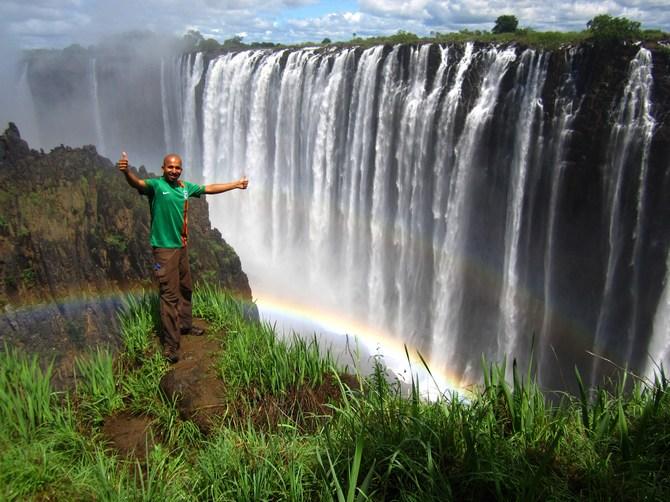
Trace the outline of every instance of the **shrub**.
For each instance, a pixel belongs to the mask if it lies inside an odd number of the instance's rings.
[[[592,38],[599,42],[609,42],[639,39],[642,35],[641,26],[639,22],[633,21],[623,17],[613,17],[605,14],[594,17],[587,24],[588,31],[591,33]]]
[[[497,18],[494,26],[491,31],[495,34],[506,33],[511,33],[515,32],[518,26],[518,20],[516,16],[512,15],[502,15]]]

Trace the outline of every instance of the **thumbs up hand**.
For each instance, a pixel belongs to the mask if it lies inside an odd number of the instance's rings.
[[[120,160],[116,164],[120,171],[125,172],[128,170],[128,156],[126,152],[124,151],[121,156]]]

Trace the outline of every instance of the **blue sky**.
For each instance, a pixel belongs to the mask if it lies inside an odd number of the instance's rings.
[[[588,20],[599,14],[627,17],[642,23],[643,27],[670,30],[670,8],[667,0],[562,0],[392,0],[345,0],[339,1],[297,0],[0,0],[0,44],[23,48],[46,47],[60,48],[74,43],[93,44],[102,37],[129,30],[143,29],[180,35],[192,28],[222,41],[233,36],[243,36],[245,41],[269,41],[290,43],[313,41],[317,42],[327,37],[335,41],[350,39],[353,33],[363,36],[389,34],[404,30],[427,36],[432,31],[457,31],[464,28],[490,30],[497,15],[512,14],[517,16],[521,26],[544,30],[582,30]]]

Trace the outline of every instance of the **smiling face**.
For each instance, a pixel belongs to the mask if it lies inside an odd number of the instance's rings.
[[[164,159],[162,167],[163,173],[164,178],[170,183],[175,183],[179,178],[182,172],[182,163],[181,159],[178,155],[174,154],[168,154]]]

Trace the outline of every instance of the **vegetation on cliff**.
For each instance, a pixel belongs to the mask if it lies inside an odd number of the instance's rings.
[[[451,394],[431,403],[422,400],[415,381],[407,397],[390,380],[379,362],[373,375],[342,382],[340,372],[317,346],[303,343],[287,346],[277,341],[270,325],[244,319],[244,309],[235,299],[209,288],[196,291],[195,314],[207,318],[220,349],[215,367],[226,390],[216,418],[206,432],[179,412],[179,399],[168,400],[160,390],[160,380],[170,371],[154,344],[157,317],[155,296],[149,295],[130,301],[122,317],[125,349],[116,360],[103,349],[78,358],[76,387],[56,394],[50,384],[50,370],[43,371],[35,361],[15,350],[5,350],[0,356],[0,498],[8,500],[412,500],[576,500],[580,499],[667,500],[670,495],[670,476],[667,447],[670,436],[670,388],[663,372],[653,384],[636,380],[632,392],[624,395],[627,375],[623,374],[614,394],[598,389],[577,399],[564,395],[558,404],[549,404],[529,375],[515,375],[512,385],[504,381],[505,368],[485,365],[484,385],[472,390],[468,401]],[[121,451],[109,431],[109,422],[120,416],[143,420],[144,442],[135,452]],[[337,392],[316,394],[327,379],[336,382]]]

